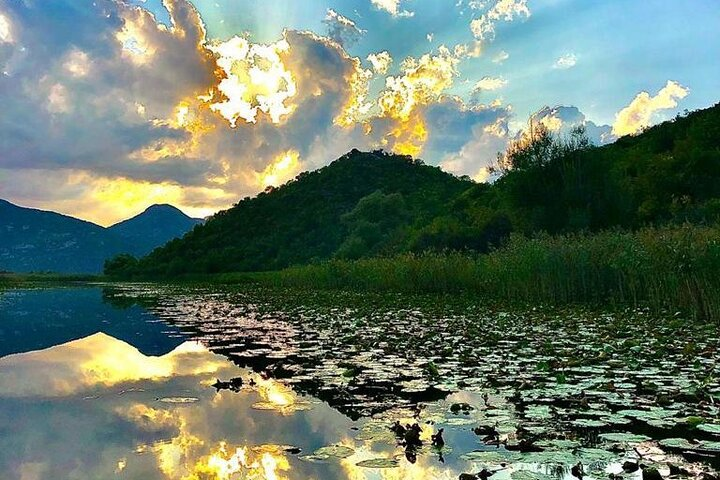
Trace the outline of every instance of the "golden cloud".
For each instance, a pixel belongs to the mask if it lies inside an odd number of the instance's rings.
[[[0,394],[11,397],[37,396],[48,397],[71,395],[100,385],[108,387],[122,383],[165,378],[175,375],[186,375],[212,373],[227,365],[221,357],[212,357],[205,347],[195,342],[184,343],[171,352],[161,357],[147,357],[130,345],[102,333],[98,333],[88,337],[44,350],[9,356],[0,360]],[[26,378],[33,378],[31,383]]]
[[[218,100],[214,95],[210,101],[212,110],[217,112],[227,119],[232,127],[236,127],[238,119],[242,119],[249,123],[256,123],[259,111],[267,114],[273,123],[280,124],[282,117],[292,114],[296,106],[285,103],[297,94],[297,90],[293,75],[285,66],[280,55],[289,51],[290,46],[285,39],[269,45],[249,43],[245,38],[235,36],[228,41],[208,46],[209,50],[216,54],[221,77],[217,86],[217,90],[224,100]]]
[[[475,92],[496,90],[504,87],[508,84],[507,80],[501,77],[493,77],[485,76],[474,85],[473,90]]]
[[[679,100],[685,98],[689,93],[689,89],[674,81],[670,80],[655,96],[651,96],[648,92],[643,91],[638,94],[628,106],[624,108],[616,115],[616,119],[613,125],[612,133],[617,136],[636,134],[649,125],[652,117],[658,110],[671,109],[677,107]]]
[[[6,15],[0,12],[0,42],[5,43],[13,43],[14,41],[13,34],[10,22]]]
[[[382,51],[375,54],[369,54],[367,59],[371,64],[376,74],[386,74],[393,60],[390,54],[386,51]]]
[[[458,74],[457,68],[459,60],[447,47],[441,46],[436,55],[426,54],[417,59],[410,57],[404,60],[401,65],[401,75],[386,77],[386,87],[380,94],[378,101],[381,118],[390,119],[394,125],[384,139],[390,150],[404,154],[419,155],[428,136],[428,128],[422,114],[418,112],[419,108],[438,101],[444,92],[452,86],[455,78]]]
[[[295,150],[289,150],[274,159],[262,172],[257,175],[257,183],[261,188],[265,188],[269,186],[278,186],[283,184],[297,175],[301,169],[301,165],[299,157],[299,152]]]

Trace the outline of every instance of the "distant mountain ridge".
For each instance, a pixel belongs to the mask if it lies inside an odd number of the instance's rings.
[[[513,141],[496,166],[501,175],[492,183],[474,183],[468,178],[456,177],[408,156],[353,150],[319,170],[304,172],[282,186],[269,188],[255,197],[243,199],[233,207],[216,215],[181,239],[174,240],[141,259],[122,257],[109,262],[106,274],[127,278],[164,278],[178,275],[273,270],[321,262],[330,259],[352,259],[446,251],[485,253],[501,245],[514,233],[527,236],[568,234],[616,229],[634,230],[647,225],[677,224],[720,225],[720,104],[651,127],[637,135],[622,137],[613,143],[596,148],[583,130],[558,135],[545,128],[538,128],[531,142]]]
[[[139,255],[146,255],[156,248],[175,238],[181,237],[195,226],[203,222],[203,220],[189,217],[176,207],[166,204],[157,204],[149,207],[141,213],[131,218],[108,227],[108,231],[116,233],[131,243],[135,249],[133,253]]]
[[[203,220],[193,219],[171,205],[154,205],[135,217],[106,228],[87,221],[54,212],[18,206],[0,198],[0,270],[16,272],[100,273],[105,260],[121,253],[129,253],[133,255],[144,255],[170,240],[183,235]]]
[[[475,184],[470,179],[457,177],[405,155],[394,155],[383,151],[363,152],[353,150],[328,165],[312,172],[304,172],[282,186],[269,188],[255,197],[244,199],[228,210],[220,212],[182,238],[168,243],[141,260],[137,267],[145,272],[162,275],[281,269],[287,266],[340,256],[347,258],[356,258],[370,254],[390,254],[400,249],[408,231],[414,226],[426,224],[446,211],[448,203]],[[123,260],[133,263],[132,259],[120,259],[105,272],[112,273],[123,268]]]

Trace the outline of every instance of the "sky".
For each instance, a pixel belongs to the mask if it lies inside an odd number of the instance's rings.
[[[420,158],[449,172],[485,182],[496,155],[527,128],[530,119],[560,133],[583,124],[592,140],[599,145],[684,113],[720,102],[720,2],[714,0],[192,0],[0,0],[0,198],[25,206],[52,210],[107,225],[137,214],[153,203],[171,203],[195,217],[204,217],[265,189],[327,164],[353,148],[367,150],[379,148]]]

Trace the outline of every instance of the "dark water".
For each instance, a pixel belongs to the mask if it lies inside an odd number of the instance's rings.
[[[514,314],[483,310],[469,304],[451,305],[436,299],[395,299],[336,295],[317,299],[275,292],[163,288],[132,286],[7,291],[0,298],[0,478],[17,479],[450,479],[487,469],[493,480],[573,478],[572,467],[581,462],[586,478],[607,478],[612,473],[628,479],[642,478],[642,470],[623,472],[623,462],[639,462],[663,475],[697,477],[714,472],[720,447],[717,335],[705,328],[693,329],[679,319],[660,321],[633,312],[627,320],[578,312]],[[388,428],[397,420],[406,425],[418,422],[422,445],[410,449]],[[430,435],[443,428],[444,447],[432,447]],[[490,437],[472,430],[480,427],[497,431]]]

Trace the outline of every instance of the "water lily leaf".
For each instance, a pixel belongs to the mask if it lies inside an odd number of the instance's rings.
[[[396,459],[392,458],[375,458],[361,461],[356,463],[357,466],[367,468],[393,468],[398,467],[399,463]]]
[[[710,433],[715,434],[720,434],[720,424],[714,424],[705,423],[698,425],[696,428],[699,430]]]
[[[605,433],[600,435],[601,438],[607,441],[614,442],[639,443],[650,440],[652,438],[644,435],[633,434],[629,433],[619,433]]]
[[[669,438],[665,439],[659,440],[658,444],[663,447],[669,448],[680,449],[692,449],[695,447],[687,439],[681,438]]]
[[[537,442],[536,445],[543,448],[562,449],[568,449],[568,450],[580,447],[581,443],[577,441],[573,440],[557,439],[552,440],[546,440]]]
[[[703,451],[718,452],[720,452],[720,442],[714,441],[701,441],[697,447],[694,448],[696,448]]]
[[[460,458],[469,461],[474,461],[491,464],[495,464],[504,463],[519,458],[519,454],[505,450],[500,450],[496,451],[474,451],[463,454]]]
[[[606,422],[601,420],[585,419],[578,419],[572,422],[571,422],[574,426],[586,428],[598,428],[605,427],[609,424]]]
[[[342,445],[332,445],[330,446],[322,447],[313,452],[314,457],[327,459],[332,458],[336,458],[340,459],[349,457],[355,453],[355,449]]]
[[[551,480],[554,478],[544,473],[525,470],[518,470],[511,473],[510,476],[512,480]]]

